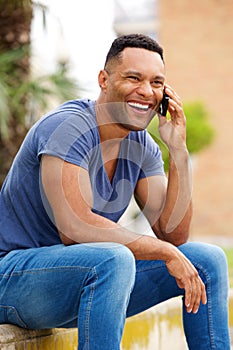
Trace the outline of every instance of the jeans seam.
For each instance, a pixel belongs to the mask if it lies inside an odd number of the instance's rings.
[[[0,308],[4,309],[5,317],[8,321],[9,319],[8,315],[6,311],[10,309],[14,314],[20,323],[21,324],[25,327],[23,328],[28,328],[27,324],[25,323],[19,315],[16,308],[14,306],[10,305],[2,305],[1,303]]]
[[[98,279],[98,275],[94,266],[91,270],[93,275],[94,275],[95,279],[94,283],[90,286],[90,295],[88,300],[86,316],[85,325],[85,344],[86,342],[85,349],[88,350],[89,348],[89,330],[90,316],[92,304],[94,296],[95,289],[95,285]],[[87,348],[86,346],[87,344]]]
[[[11,273],[8,273],[0,274],[1,279],[2,278],[6,278],[14,276],[19,276],[25,274],[36,274],[39,272],[54,272],[55,269],[56,271],[63,270],[67,270],[65,269],[73,270],[80,269],[84,270],[88,270],[90,269],[89,267],[77,266],[61,266],[57,267],[41,268],[25,270],[15,271]]]
[[[213,325],[212,314],[211,295],[211,279],[209,276],[208,271],[204,269],[201,265],[197,264],[194,264],[194,266],[202,272],[205,277],[206,281],[207,298],[208,298],[207,308],[208,312],[207,311],[208,317],[208,325],[210,340],[211,349],[214,350],[216,349],[216,347],[214,339]],[[148,268],[143,268],[137,269],[137,273],[140,272],[142,272],[148,270],[159,268],[166,268],[166,265],[162,264],[158,266],[156,263],[157,266]]]
[[[214,350],[216,349],[215,340],[214,342],[213,322],[211,313],[212,308],[211,293],[211,278],[210,278],[208,273],[207,270],[203,269],[202,265],[196,264],[195,263],[195,267],[199,269],[202,272],[206,279],[206,283],[207,301],[207,307],[208,313],[207,311],[208,317],[208,330],[209,328],[210,341],[211,349]]]

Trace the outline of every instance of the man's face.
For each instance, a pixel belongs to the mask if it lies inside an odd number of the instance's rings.
[[[122,53],[122,61],[111,64],[110,69],[107,68],[106,75],[105,101],[113,122],[120,124],[128,130],[141,130],[145,129],[155,114],[162,99],[165,77],[165,71],[164,64],[159,54],[145,49],[135,48],[126,48]]]

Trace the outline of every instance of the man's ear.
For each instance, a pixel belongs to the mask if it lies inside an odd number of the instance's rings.
[[[105,92],[108,84],[108,75],[106,71],[105,70],[101,70],[99,73],[98,78],[98,82],[101,89],[101,90]]]

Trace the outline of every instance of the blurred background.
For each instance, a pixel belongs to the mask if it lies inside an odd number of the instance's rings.
[[[194,184],[193,190],[194,204],[194,215],[192,223],[192,237],[233,245],[233,184],[233,154],[232,150],[233,112],[232,94],[233,90],[233,20],[233,0],[196,0],[195,2],[186,0],[90,0],[80,1],[74,0],[60,1],[0,0],[0,183],[2,184],[14,156],[28,129],[43,113],[64,100],[81,97],[96,98],[98,94],[97,76],[104,63],[106,53],[113,39],[119,35],[134,32],[147,34],[158,40],[164,48],[167,77],[167,82],[174,87],[183,100],[188,121],[188,144],[192,157]],[[153,136],[153,129],[153,125],[150,130]]]

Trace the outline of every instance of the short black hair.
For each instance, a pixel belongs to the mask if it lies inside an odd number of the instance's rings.
[[[163,62],[164,62],[163,52],[163,48],[159,45],[159,43],[150,37],[146,35],[142,34],[127,34],[129,35],[124,35],[120,36],[114,40],[112,44],[106,57],[104,68],[110,60],[115,59],[119,59],[121,54],[124,49],[128,47],[135,48],[141,48],[158,53],[160,56]]]

